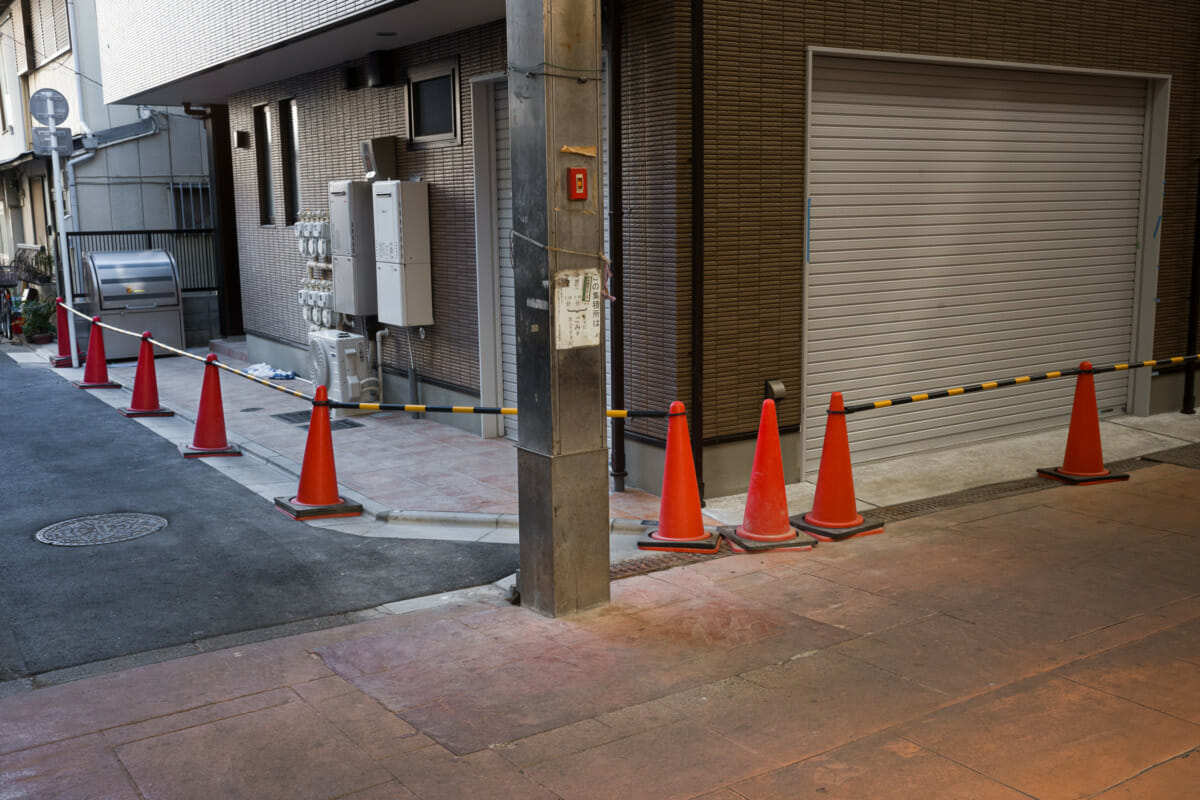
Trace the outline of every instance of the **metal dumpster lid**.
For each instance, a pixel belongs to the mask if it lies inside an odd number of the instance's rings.
[[[101,309],[162,307],[179,305],[179,291],[176,268],[171,254],[163,250],[143,250],[137,251],[90,252],[86,258]]]

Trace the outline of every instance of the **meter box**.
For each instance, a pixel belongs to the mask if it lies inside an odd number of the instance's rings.
[[[377,302],[375,258],[370,182],[345,180],[329,182],[329,228],[331,267],[333,274],[333,310],[338,313],[360,316],[377,314]]]
[[[432,302],[430,232],[428,205],[428,183],[420,181],[379,181],[372,185],[375,245],[374,257],[378,298],[378,317],[380,322],[403,327],[433,325]]]

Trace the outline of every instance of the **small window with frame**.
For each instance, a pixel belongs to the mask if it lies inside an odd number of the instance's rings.
[[[407,89],[408,144],[410,149],[419,149],[454,146],[461,143],[460,124],[459,79],[458,59],[456,57],[408,69]]]

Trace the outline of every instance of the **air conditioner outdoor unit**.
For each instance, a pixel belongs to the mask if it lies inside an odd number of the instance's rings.
[[[309,377],[314,386],[323,385],[327,386],[329,399],[352,403],[367,402],[377,402],[379,397],[377,379],[371,376],[371,364],[368,344],[363,336],[336,330],[322,329],[309,332]],[[338,419],[352,415],[372,412],[355,409],[332,409],[331,418]]]

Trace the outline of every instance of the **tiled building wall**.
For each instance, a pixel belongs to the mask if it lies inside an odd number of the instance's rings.
[[[808,45],[1172,75],[1169,130],[1154,357],[1183,354],[1196,197],[1196,158],[1200,153],[1200,3],[1111,0],[941,0],[935,3],[918,0],[705,0],[704,149],[704,438],[754,435],[765,379],[780,378],[799,391],[804,209],[805,52]],[[800,423],[799,403],[784,402],[779,408],[782,427]],[[689,291],[689,266],[680,261],[676,288],[682,298]],[[684,363],[689,349],[686,336],[676,335],[676,364]],[[688,310],[680,309],[678,323],[683,325]]]
[[[622,168],[624,239],[624,288],[617,302],[625,315],[626,405],[630,408],[665,409],[673,400],[690,398],[691,270],[691,120],[688,3],[681,0],[628,0],[624,3],[621,48],[623,149]],[[667,428],[663,420],[631,419],[627,431],[664,439]]]
[[[278,102],[295,98],[300,132],[301,208],[327,209],[328,181],[362,177],[360,142],[374,137],[395,136],[399,178],[419,178],[430,183],[434,325],[426,327],[426,339],[411,336],[415,366],[422,376],[477,394],[479,365],[475,261],[470,82],[472,76],[502,72],[505,67],[505,27],[501,21],[393,52],[397,77],[405,68],[458,55],[462,142],[454,147],[409,151],[406,144],[405,99],[400,80],[394,86],[345,90],[340,69],[324,70],[240,93],[230,99],[231,129],[252,132],[253,107],[266,103],[271,104],[274,148],[272,168],[275,191],[275,226],[259,225],[255,147],[234,150],[233,159],[244,321],[246,332],[307,347],[307,328],[294,299],[303,276],[306,259],[297,252],[292,229],[284,226],[282,165],[279,153]],[[407,372],[409,365],[408,338],[401,329],[393,329],[384,342],[384,366]]]
[[[104,53],[105,94],[107,99],[126,97],[156,85],[160,85],[363,13],[393,5],[395,0],[256,0],[249,2],[214,0],[201,4],[182,3],[177,0],[96,0],[101,42],[132,38],[145,44],[135,49]]]

